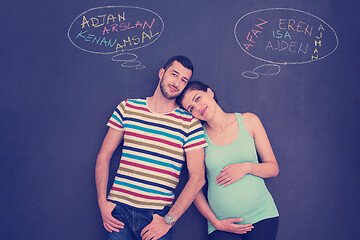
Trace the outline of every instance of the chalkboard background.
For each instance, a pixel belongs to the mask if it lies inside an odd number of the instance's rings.
[[[99,148],[107,130],[106,123],[116,105],[125,98],[150,96],[156,88],[158,70],[169,57],[179,54],[187,55],[194,62],[195,70],[193,78],[210,84],[216,92],[224,109],[229,112],[253,112],[259,116],[267,131],[280,167],[280,176],[265,181],[281,213],[278,240],[329,239],[360,239],[358,223],[360,192],[360,166],[358,162],[360,134],[359,123],[359,107],[360,103],[358,78],[359,62],[359,5],[357,1],[304,0],[248,1],[171,1],[167,0],[147,1],[9,1],[2,3],[0,18],[1,39],[0,104],[0,178],[1,190],[0,239],[104,239],[106,234],[97,205],[94,178],[94,165]],[[70,40],[68,31],[78,16],[91,9],[105,6],[129,6],[140,20],[156,18],[153,33],[158,32],[152,43],[141,48],[124,51],[120,59],[137,57],[141,64],[113,61],[114,54],[101,54],[85,51]],[[174,227],[174,239],[206,239],[206,222],[192,205]],[[325,22],[321,48],[317,48],[321,56],[332,53],[322,59],[300,64],[284,64],[285,61],[304,62],[311,59],[310,51],[314,52],[314,40],[300,33],[309,23],[313,25],[312,37],[319,36],[319,23]],[[302,56],[295,45],[280,52],[275,51],[277,40],[309,44],[308,55]],[[293,30],[286,25],[277,26],[278,19],[291,19],[304,22],[301,28]],[[112,177],[117,167],[121,149],[115,152],[111,165]],[[261,18],[258,9],[285,8],[290,10],[266,12],[266,19]],[[257,44],[247,52],[243,49],[246,37]],[[250,21],[261,22],[260,18],[269,22],[256,29]],[[185,184],[187,177],[185,168],[177,194]],[[278,38],[276,27],[280,27],[284,38]],[[123,33],[135,34],[135,30],[128,29]],[[252,50],[257,51],[258,57],[251,56]],[[145,36],[143,45],[152,38]],[[296,56],[289,60],[282,56]],[[285,35],[287,30],[292,39]],[[80,36],[76,40],[86,40]],[[272,48],[267,44],[272,40]]]

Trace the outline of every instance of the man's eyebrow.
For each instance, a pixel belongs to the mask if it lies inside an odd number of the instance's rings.
[[[186,77],[183,77],[183,80],[184,78],[187,82],[188,81],[190,80]]]

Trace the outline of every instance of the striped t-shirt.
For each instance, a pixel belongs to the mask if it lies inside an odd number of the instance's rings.
[[[108,196],[108,200],[140,209],[162,210],[166,206],[171,206],[174,199],[174,190],[178,184],[180,172],[185,160],[185,152],[205,147],[207,144],[204,138],[204,133],[200,122],[184,110],[178,108],[169,113],[163,114],[151,112],[147,105],[147,99],[127,99],[118,105],[107,124],[111,128],[124,131],[124,141],[120,163],[115,179],[110,192]]]

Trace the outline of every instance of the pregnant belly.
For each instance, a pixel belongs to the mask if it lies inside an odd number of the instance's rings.
[[[240,217],[244,219],[244,222],[252,214],[261,203],[268,193],[268,192],[263,179],[249,174],[241,179],[225,187],[219,186],[215,182],[209,182],[208,194],[208,198],[209,204],[211,208],[215,214],[219,219],[223,219],[233,217]]]

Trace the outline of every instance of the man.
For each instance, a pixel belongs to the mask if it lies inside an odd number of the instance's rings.
[[[191,61],[185,56],[175,56],[169,60],[159,72],[159,83],[152,97],[141,99],[128,99],[120,103],[107,124],[109,128],[97,157],[95,173],[98,202],[105,229],[109,232],[108,239],[122,239],[126,240],[139,239],[147,240],[166,239],[171,239],[171,228],[190,205],[205,182],[204,173],[204,148],[206,143],[200,122],[184,110],[180,109],[175,102],[176,97],[181,93],[192,76],[193,68]],[[109,170],[109,162],[115,150],[124,139],[123,150],[118,171],[107,199],[106,194]],[[185,159],[184,151],[190,178],[177,200],[173,205],[174,196],[173,191],[177,186],[181,169]]]

